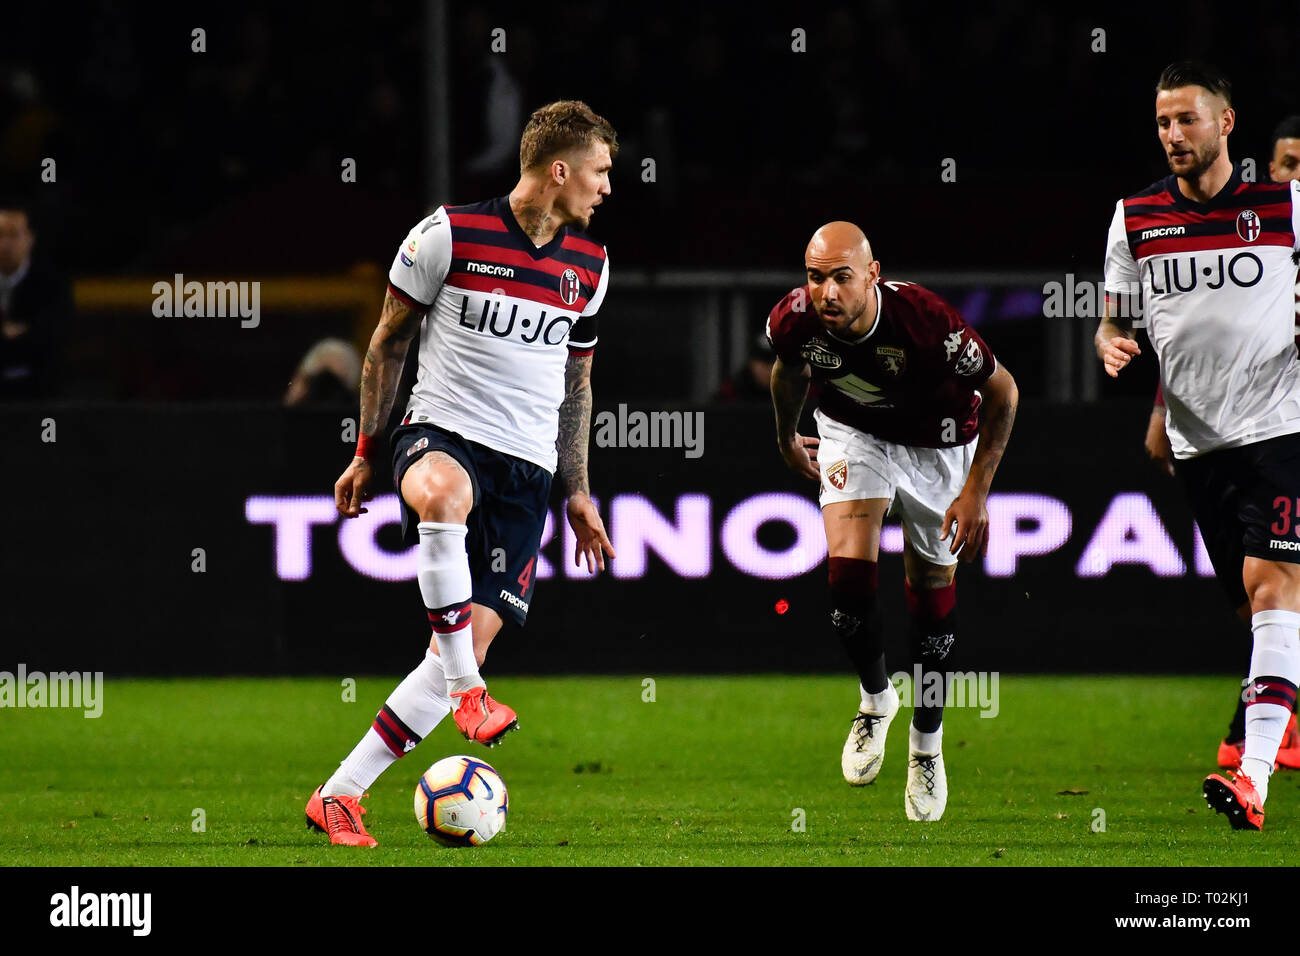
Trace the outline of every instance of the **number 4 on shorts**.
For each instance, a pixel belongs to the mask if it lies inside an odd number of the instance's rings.
[[[536,555],[527,564],[517,580],[520,586],[521,591],[521,595],[526,594],[530,585],[536,560]]]

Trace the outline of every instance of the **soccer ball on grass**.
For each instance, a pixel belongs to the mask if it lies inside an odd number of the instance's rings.
[[[475,758],[461,755],[448,757],[438,761],[426,771],[416,788],[414,798],[415,815],[419,824],[430,836],[443,843],[456,846],[476,846],[485,843],[504,828],[508,808],[506,787],[499,774],[488,764]]]

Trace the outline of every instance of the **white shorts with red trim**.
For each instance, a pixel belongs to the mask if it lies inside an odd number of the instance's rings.
[[[948,566],[956,563],[957,557],[950,553],[951,538],[941,541],[943,516],[964,485],[973,459],[977,438],[962,446],[943,448],[917,447],[888,442],[834,420],[817,411],[813,412],[819,431],[818,459],[821,475],[819,498],[820,506],[847,501],[885,499],[890,502],[889,514],[899,516],[909,542],[918,556],[935,565]]]

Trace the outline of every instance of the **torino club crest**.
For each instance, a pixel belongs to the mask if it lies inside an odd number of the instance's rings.
[[[830,466],[826,472],[826,477],[829,483],[838,490],[842,491],[846,488],[848,473],[848,465],[846,459],[841,459]]]
[[[1260,219],[1254,211],[1247,209],[1238,214],[1236,225],[1237,232],[1240,238],[1247,242],[1252,242],[1257,239],[1261,231]]]
[[[578,298],[580,291],[580,284],[577,272],[570,267],[562,273],[559,280],[559,291],[561,298],[566,305],[572,306]]]
[[[877,360],[883,372],[888,375],[896,378],[904,372],[906,365],[906,355],[903,349],[884,346],[877,346],[875,352]]]

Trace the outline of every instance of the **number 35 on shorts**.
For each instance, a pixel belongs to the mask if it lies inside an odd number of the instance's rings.
[[[1272,535],[1283,536],[1290,534],[1293,528],[1296,530],[1297,537],[1300,537],[1300,526],[1296,519],[1300,514],[1300,499],[1294,499],[1283,496],[1277,496],[1273,503],[1273,508],[1277,516],[1277,521],[1269,528]]]

